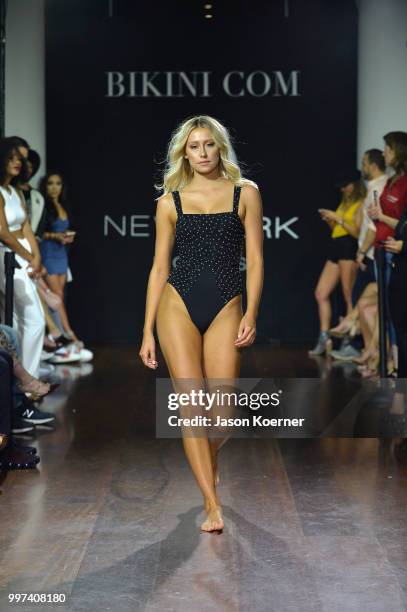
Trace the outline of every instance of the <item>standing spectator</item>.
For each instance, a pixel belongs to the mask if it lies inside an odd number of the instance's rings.
[[[380,198],[388,178],[385,173],[385,161],[383,152],[378,149],[370,149],[363,155],[362,162],[362,169],[363,175],[367,183],[367,194],[363,206],[360,210],[360,215],[361,219],[360,226],[360,232],[358,240],[358,248],[356,260],[359,266],[363,266],[364,261],[368,268],[368,273],[371,281],[374,281],[373,263],[374,261],[374,249],[373,245],[376,237],[376,226],[368,214],[369,207],[374,203],[375,197]]]
[[[66,310],[64,298],[64,292],[67,279],[68,261],[67,245],[73,243],[75,236],[75,232],[69,230],[70,222],[66,197],[65,183],[61,173],[50,172],[42,179],[40,188],[45,200],[45,209],[46,213],[45,228],[40,245],[40,250],[44,265],[48,273],[46,279],[50,289],[61,298],[62,302],[59,311],[61,321],[65,334],[74,342],[80,342],[71,328]]]
[[[31,186],[30,181],[37,172],[41,163],[40,155],[35,151],[30,149],[26,160],[27,170],[27,176],[25,181],[19,183],[18,187],[22,190],[25,200],[29,219],[31,227],[37,239],[43,234],[45,219],[45,203],[42,194],[36,189]]]
[[[357,223],[357,212],[363,202],[366,192],[364,184],[361,180],[360,172],[355,171],[337,184],[342,193],[342,201],[335,212],[327,209],[319,209],[322,219],[328,223],[332,230],[330,247],[325,265],[321,273],[315,292],[315,296],[318,304],[320,323],[320,334],[316,346],[310,351],[310,355],[320,355],[327,351],[330,341],[328,331],[330,327],[331,315],[330,295],[340,281],[348,315],[353,310],[352,297],[352,291],[356,274],[356,265],[355,260],[357,248],[357,240],[359,233],[359,227]]]
[[[45,327],[44,315],[40,299],[38,295],[34,279],[40,276],[42,269],[41,259],[36,239],[32,231],[28,220],[23,196],[11,184],[20,174],[24,175],[25,171],[24,159],[19,151],[6,138],[0,141],[0,308],[4,310],[5,296],[5,281],[4,254],[7,249],[14,251],[16,255],[16,260],[20,267],[14,272],[14,325],[18,330],[21,340],[23,366],[32,376],[37,377],[40,363]]]
[[[376,228],[375,249],[382,248],[387,243],[389,238],[394,238],[395,229],[407,206],[407,133],[399,131],[390,132],[384,136],[385,145],[384,150],[385,165],[395,172],[387,181],[378,204],[374,204],[369,208],[369,215],[375,220]],[[386,263],[385,276],[386,288],[388,287],[392,270],[392,264],[395,251],[386,248]],[[397,343],[396,334],[391,316],[392,309],[388,302],[388,330],[390,342],[393,348]]]

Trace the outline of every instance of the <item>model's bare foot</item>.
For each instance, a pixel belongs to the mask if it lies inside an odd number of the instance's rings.
[[[362,355],[360,357],[356,357],[352,358],[352,361],[357,364],[362,365],[367,364],[371,359],[376,357],[377,353],[378,354],[376,350],[370,348],[362,351]]]
[[[213,506],[209,508],[205,506],[205,509],[208,515],[207,519],[203,522],[201,526],[201,530],[207,532],[214,532],[221,533],[223,529],[224,524],[221,512],[221,506]]]

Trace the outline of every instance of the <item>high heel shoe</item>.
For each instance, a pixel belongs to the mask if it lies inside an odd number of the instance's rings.
[[[332,341],[329,337],[328,331],[320,332],[317,342],[314,348],[307,353],[311,356],[317,356],[326,353],[328,354],[332,349]]]
[[[29,394],[31,399],[35,401],[43,398],[51,393],[61,385],[58,383],[51,383],[53,384],[45,383],[40,380],[33,379],[31,382],[25,385],[18,383],[17,386],[18,391],[22,393]],[[49,386],[48,388],[44,393],[39,392],[38,387],[40,384]],[[35,387],[37,384],[37,390]]]

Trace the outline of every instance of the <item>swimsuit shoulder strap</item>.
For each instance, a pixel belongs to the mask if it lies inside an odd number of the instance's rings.
[[[179,217],[183,215],[181,200],[180,196],[179,191],[173,191],[172,194],[177,213]]]
[[[235,185],[234,189],[233,206],[233,213],[234,211],[237,215],[239,204],[241,190],[241,186],[239,186]]]

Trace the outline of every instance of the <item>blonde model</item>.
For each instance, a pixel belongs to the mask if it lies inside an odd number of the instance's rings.
[[[157,368],[154,328],[155,322],[160,346],[175,390],[184,379],[199,381],[203,389],[208,379],[234,379],[239,376],[241,349],[253,344],[256,334],[256,323],[263,282],[263,229],[261,197],[256,184],[242,177],[226,128],[211,116],[197,116],[184,121],[175,131],[169,143],[167,162],[162,185],[163,195],[157,199],[155,255],[148,283],[145,320],[142,344],[139,354],[144,364],[151,369]],[[217,452],[227,438],[183,435],[185,452],[203,496],[207,517],[201,526],[202,531],[221,533],[224,525],[217,489]],[[247,306],[244,314],[242,308],[243,283],[239,267],[243,241],[245,241]],[[171,269],[172,250],[176,240],[179,253],[176,267]]]

